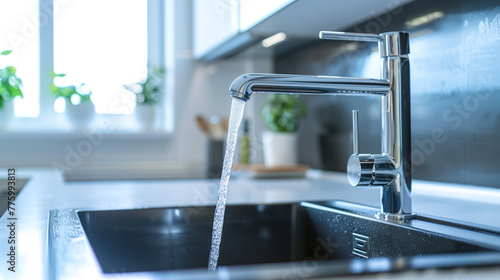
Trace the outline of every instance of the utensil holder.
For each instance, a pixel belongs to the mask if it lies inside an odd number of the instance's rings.
[[[207,178],[220,178],[222,173],[224,159],[225,151],[225,140],[219,140],[209,139],[207,142]]]

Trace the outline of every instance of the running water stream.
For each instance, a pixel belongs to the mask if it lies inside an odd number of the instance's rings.
[[[228,186],[233,159],[239,127],[241,122],[246,102],[237,98],[233,98],[231,108],[228,131],[225,156],[221,178],[218,193],[218,199],[214,216],[212,235],[212,240],[209,260],[208,271],[216,271],[219,256],[220,242],[221,242],[225,210]]]

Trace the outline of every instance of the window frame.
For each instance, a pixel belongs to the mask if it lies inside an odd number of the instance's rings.
[[[54,111],[54,98],[48,90],[51,78],[44,74],[54,69],[54,10],[60,9],[68,0],[38,0],[39,26],[39,108],[40,112],[38,118],[13,117],[8,129],[2,138],[9,135],[15,138],[24,135],[28,136],[40,134],[47,138],[51,135],[58,138],[64,134],[82,134],[82,130],[68,127],[67,123],[59,114]],[[166,2],[161,0],[147,0],[148,58],[148,64],[153,67],[161,67],[166,70],[166,37],[165,28]],[[134,139],[136,134],[142,135],[146,138],[153,138],[164,137],[173,133],[173,112],[168,112],[173,106],[173,98],[166,85],[167,75],[163,80],[163,96],[157,110],[159,123],[153,131],[144,132],[138,127],[130,129],[122,128],[102,131],[106,134],[129,135]],[[96,113],[96,120],[87,130],[99,130],[102,122],[118,120],[127,123],[133,123],[135,115],[109,115]]]

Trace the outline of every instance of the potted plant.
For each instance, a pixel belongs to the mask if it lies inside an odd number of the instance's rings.
[[[268,130],[264,132],[262,136],[265,165],[269,167],[284,165],[292,165],[297,164],[297,130],[299,126],[300,118],[305,116],[307,112],[305,104],[299,100],[299,95],[279,94],[268,94],[265,102],[261,110],[261,114],[264,120],[265,125]]]
[[[53,71],[50,73],[52,80],[48,88],[55,98],[63,98],[65,101],[65,113],[70,122],[77,128],[81,129],[86,127],[93,120],[95,113],[95,108],[91,98],[91,93],[85,83],[83,83],[79,86],[70,85],[68,86],[57,86],[54,81],[58,78],[62,78],[66,76],[65,74],[57,74]]]
[[[137,120],[141,125],[144,130],[153,130],[155,125],[156,115],[156,107],[159,102],[162,93],[163,79],[165,72],[164,68],[156,68],[148,67],[148,74],[147,78],[137,83],[122,86],[127,90],[133,93],[136,99],[136,105],[134,110]]]
[[[22,83],[21,79],[16,75],[17,69],[12,66],[7,66],[0,70],[0,127],[4,129],[14,114],[13,99],[18,96],[23,99],[23,94],[21,89]],[[12,51],[11,50],[1,51],[0,55],[5,56],[9,55]]]

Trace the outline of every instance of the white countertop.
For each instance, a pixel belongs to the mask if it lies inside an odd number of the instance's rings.
[[[217,198],[218,180],[203,179],[191,180],[119,181],[100,181],[64,182],[60,174],[48,169],[17,170],[17,178],[31,178],[16,200],[16,228],[17,260],[15,273],[8,271],[5,260],[0,268],[0,279],[45,279],[47,275],[47,262],[46,249],[48,212],[53,209],[82,208],[115,209],[172,206],[214,205]],[[287,202],[307,201],[344,200],[378,207],[379,193],[378,188],[353,188],[348,183],[344,173],[309,171],[307,179],[277,179],[255,180],[233,178],[230,183],[228,195],[228,204]],[[500,220],[497,215],[500,211],[500,189],[494,189],[477,187],[473,189],[462,186],[413,180],[413,210],[417,213],[480,224],[500,229]],[[446,276],[461,277],[497,277],[500,273],[500,267],[490,268],[448,271]],[[7,214],[0,219],[0,234],[1,238],[0,251],[5,258],[9,245],[5,240],[8,235]],[[426,273],[409,272],[404,276],[410,278],[426,278]],[[435,277],[439,274],[431,274],[428,278]]]

